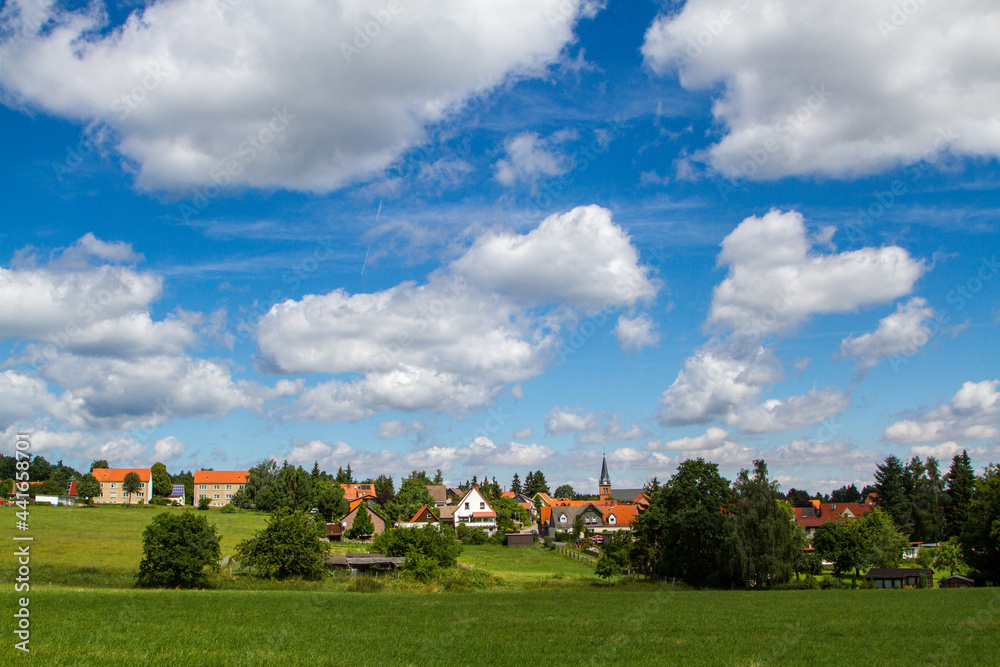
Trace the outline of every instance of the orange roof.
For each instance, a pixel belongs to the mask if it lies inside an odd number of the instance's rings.
[[[193,484],[246,484],[249,471],[211,471],[199,470],[194,473]]]
[[[422,506],[411,519],[408,523],[413,523],[424,522],[420,520],[422,515],[426,512],[432,517],[434,522],[438,522],[441,520],[426,506]]]
[[[793,508],[795,521],[805,528],[814,528],[830,521],[840,520],[851,516],[860,517],[874,509],[871,505],[860,503],[822,503],[816,500],[813,506],[820,516],[813,515],[803,516],[803,509],[813,509],[797,507]]]
[[[543,523],[551,523],[552,508],[549,506],[543,506],[541,509],[541,513],[540,518]]]
[[[114,469],[100,468],[95,468],[92,473],[98,482],[123,482],[125,477],[128,473],[133,472],[137,474],[142,482],[149,482],[151,477],[151,469],[148,468],[144,469],[118,468]]]
[[[501,496],[507,498],[514,498],[516,494],[510,491],[506,491],[501,493]]]
[[[614,514],[615,520],[615,525],[631,525],[638,515],[638,506],[634,505],[617,505],[603,510],[604,520],[605,524],[610,525],[609,517]]]
[[[345,499],[350,500],[367,496],[375,497],[376,496],[374,484],[370,483],[362,483],[360,484],[341,484],[340,486],[344,489]]]

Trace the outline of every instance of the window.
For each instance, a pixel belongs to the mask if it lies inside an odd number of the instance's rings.
[[[226,486],[226,490],[228,491],[232,489],[232,485],[231,484],[227,484]]]
[[[241,490],[245,488],[245,484],[239,484],[237,488]]]
[[[111,498],[116,498],[117,496],[118,495],[114,492],[113,491],[110,495]]]
[[[204,484],[202,484],[198,486],[199,490],[206,490],[206,485]]]
[[[470,508],[470,503],[466,502],[464,505],[465,510],[469,510]]]
[[[559,517],[559,521],[560,523],[564,524],[567,522],[567,518],[565,514],[561,514]]]
[[[214,499],[219,499],[219,494],[214,494]]]
[[[110,485],[111,488],[115,488],[116,486],[117,485],[113,482],[111,482]]]
[[[215,484],[214,486],[214,490],[218,490],[220,489],[220,485],[219,484]]]
[[[616,524],[616,519],[615,515],[611,514],[608,519],[608,523],[612,525]]]
[[[485,502],[480,502],[480,509],[483,510],[485,509]]]
[[[225,497],[227,500],[231,499],[231,494],[226,494]]]

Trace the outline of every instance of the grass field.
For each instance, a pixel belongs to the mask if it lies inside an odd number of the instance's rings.
[[[0,651],[0,665],[19,664],[87,666],[113,663],[199,665],[329,664],[510,665],[534,664],[833,665],[875,664],[992,665],[1000,653],[1000,589],[875,591],[850,590],[755,592],[678,590],[664,585],[601,582],[589,566],[538,547],[465,546],[458,575],[426,585],[389,575],[376,582],[341,575],[318,582],[280,582],[267,585],[244,577],[219,577],[219,591],[149,591],[130,588],[141,554],[141,531],[160,509],[31,507],[31,663],[8,643]],[[264,514],[207,512],[223,536],[223,554],[265,524]],[[13,585],[14,559],[2,559],[5,584],[0,592],[6,611],[17,607]],[[0,538],[11,546],[15,520],[11,507],[0,511]]]
[[[32,664],[81,666],[116,664],[228,665],[386,664],[455,665],[591,664],[596,665],[995,665],[1000,649],[1000,589],[880,591],[793,591],[768,593],[637,589],[630,587],[444,594],[390,593],[365,594],[275,591],[155,591],[47,588],[32,592]],[[3,651],[9,657],[13,651],[9,642]]]

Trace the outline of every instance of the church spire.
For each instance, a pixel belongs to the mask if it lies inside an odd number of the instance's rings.
[[[611,483],[606,460],[606,456],[602,456],[602,468],[599,483],[599,496],[602,500],[608,498],[611,492]]]

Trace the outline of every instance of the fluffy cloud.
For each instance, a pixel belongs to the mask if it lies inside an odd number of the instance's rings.
[[[752,402],[767,384],[777,382],[782,376],[779,363],[772,353],[760,347],[755,348],[736,346],[710,346],[698,350],[684,361],[684,365],[674,382],[663,394],[659,414],[660,423],[666,426],[706,423],[715,419],[727,418],[739,408]]]
[[[534,76],[559,59],[563,47],[573,41],[576,21],[594,14],[598,5],[582,0],[514,0],[501,6],[487,1],[444,0],[416,8],[380,0],[299,3],[292,6],[278,0],[233,4],[185,0],[164,0],[139,9],[121,26],[109,27],[102,5],[94,2],[75,12],[24,0],[8,3],[0,15],[6,33],[20,36],[0,43],[0,82],[9,101],[79,121],[105,124],[116,138],[116,149],[137,166],[140,187],[176,189],[218,181],[249,186],[324,191],[383,169],[424,137],[424,128],[460,108],[472,96],[486,93],[509,77]]]
[[[658,287],[648,276],[649,269],[639,263],[638,254],[626,232],[612,220],[610,210],[594,205],[577,207],[568,212],[548,216],[530,233],[497,232],[481,235],[469,250],[453,264],[453,271],[484,290],[499,291],[523,302],[533,304],[554,301],[582,308],[598,308],[604,306],[628,306],[654,298]]]
[[[769,433],[813,426],[839,414],[849,407],[851,397],[845,392],[829,390],[818,391],[814,389],[803,395],[789,397],[784,400],[770,399],[757,406],[742,410],[729,418],[726,422],[737,426],[744,433]]]
[[[153,457],[158,461],[165,462],[173,459],[181,455],[186,449],[186,445],[174,436],[169,436],[158,440],[154,443],[153,452]]]
[[[290,452],[281,456],[271,455],[274,460],[286,459],[292,464],[307,465],[317,460],[322,468],[331,469],[349,464],[356,470],[376,470],[396,474],[406,474],[415,469],[433,469],[452,470],[457,464],[472,468],[483,468],[499,466],[536,467],[552,460],[556,453],[552,449],[538,444],[525,444],[514,442],[497,445],[488,438],[479,436],[466,446],[434,446],[417,448],[407,452],[380,450],[373,452],[356,449],[344,442],[310,441],[293,441]]]
[[[759,343],[765,337],[782,335],[814,314],[849,312],[865,306],[889,302],[909,292],[926,267],[900,247],[866,248],[851,252],[824,254],[814,251],[801,214],[774,210],[761,217],[747,217],[723,240],[717,263],[729,266],[727,277],[714,289],[707,324],[722,333],[687,358],[674,383],[663,394],[659,416],[662,425],[700,424],[720,419],[747,432],[762,433],[810,426],[845,410],[850,400],[846,393],[829,390],[814,390],[804,395],[752,405],[765,386],[782,379],[782,367],[776,357]],[[815,241],[829,240],[826,231]]]
[[[778,0],[766,3],[734,3],[730,0],[689,0],[680,12],[660,15],[648,29],[642,50],[647,63],[660,73],[676,70],[684,88],[710,89],[721,84],[722,92],[713,104],[713,115],[727,130],[722,140],[709,149],[703,158],[723,175],[766,179],[813,173],[844,177],[875,172],[924,159],[934,160],[943,150],[962,155],[995,157],[1000,154],[1000,137],[995,128],[995,110],[1000,104],[1000,82],[994,74],[1000,66],[1000,56],[994,47],[994,26],[1000,18],[1000,7],[974,0],[944,3],[899,3],[892,0],[832,0],[803,3],[796,0]]]
[[[910,447],[910,452],[912,456],[933,457],[940,461],[947,462],[964,451],[968,453],[971,457],[980,457],[988,455],[988,450],[984,447],[970,447],[959,444],[955,442],[947,442],[937,445],[915,445]]]
[[[0,429],[5,429],[16,423],[31,420],[35,414],[36,410],[53,410],[57,403],[56,398],[49,393],[46,383],[39,378],[14,370],[8,370],[0,373]]]
[[[822,254],[811,251],[803,218],[799,212],[772,210],[763,217],[747,217],[724,239],[718,262],[729,267],[728,276],[715,288],[708,323],[726,327],[746,336],[758,336],[786,330],[814,314],[851,312],[861,307],[890,302],[910,292],[925,270],[923,262],[912,258],[907,251],[899,247],[869,248],[835,254]]]
[[[980,382],[965,382],[949,403],[918,415],[892,424],[883,431],[881,440],[901,444],[953,441],[962,442],[1000,437],[1000,393],[998,387],[1000,380],[985,380]]]
[[[377,436],[381,439],[392,439],[411,434],[418,434],[422,433],[428,429],[428,425],[420,421],[406,422],[398,420],[390,420],[379,423],[377,429]]]
[[[623,427],[617,416],[598,415],[593,413],[582,414],[578,411],[556,406],[545,415],[545,430],[548,435],[555,435],[576,432],[575,440],[579,444],[605,444],[635,439],[647,436],[638,423],[634,423],[628,428]]]
[[[660,339],[659,334],[654,331],[654,323],[648,315],[643,314],[630,319],[623,315],[619,317],[618,321],[612,333],[619,339],[622,349],[626,351],[633,350],[638,351],[645,347],[656,345]]]
[[[923,298],[915,297],[898,306],[896,312],[882,319],[876,331],[856,337],[850,336],[841,342],[840,358],[854,358],[856,368],[862,373],[874,367],[885,357],[904,355],[911,356],[931,339],[932,332],[927,323],[935,318],[935,312]]]
[[[685,437],[665,442],[653,441],[644,446],[647,451],[680,451],[693,452],[697,451],[715,449],[729,442],[729,432],[719,427],[709,427],[703,435],[694,437]]]
[[[487,233],[477,239],[465,254],[430,276],[426,284],[404,283],[376,293],[352,295],[340,290],[277,304],[262,318],[256,330],[264,369],[277,373],[354,373],[360,378],[328,380],[305,391],[293,408],[298,417],[319,421],[358,420],[385,410],[441,410],[457,413],[479,410],[493,402],[505,386],[540,374],[555,352],[562,323],[577,317],[575,309],[597,305],[628,306],[657,293],[628,238],[605,209],[590,206],[551,216],[527,234]],[[536,307],[553,302],[553,310],[545,311]]]
[[[566,172],[570,167],[566,158],[562,155],[547,141],[540,139],[536,132],[525,132],[508,138],[504,143],[507,157],[498,161],[495,170],[495,179],[504,185],[511,186],[519,182],[532,183],[541,177],[559,175]]]

